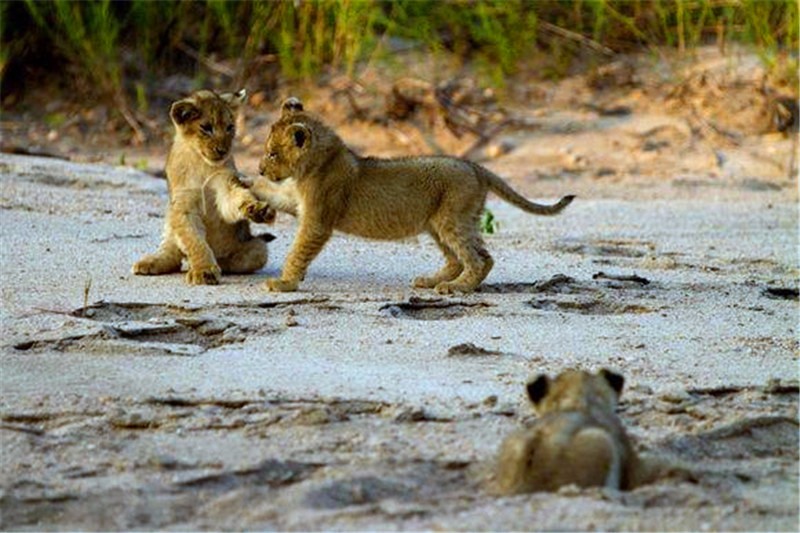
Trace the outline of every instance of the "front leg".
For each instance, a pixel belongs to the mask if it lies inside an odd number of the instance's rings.
[[[236,174],[231,173],[223,178],[217,177],[209,183],[216,196],[216,205],[224,221],[231,223],[246,219],[259,223],[272,223],[277,213],[269,204],[258,199],[253,193],[239,178]]]
[[[189,267],[186,277],[187,282],[191,285],[215,285],[219,283],[221,275],[221,270],[211,249],[206,240],[205,226],[199,214],[181,210],[179,204],[173,213],[171,211],[168,223],[172,230],[175,239],[180,249],[186,257]]]
[[[322,249],[332,233],[332,229],[326,225],[301,219],[300,227],[285,261],[284,267],[280,278],[271,278],[266,281],[268,290],[276,292],[289,292],[297,290],[299,283],[305,276],[306,271],[309,265]]]

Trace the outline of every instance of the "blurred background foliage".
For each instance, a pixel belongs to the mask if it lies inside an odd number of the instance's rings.
[[[485,82],[498,86],[528,58],[547,58],[542,74],[553,77],[566,75],[573,60],[589,47],[605,55],[666,47],[687,54],[700,44],[735,42],[753,46],[769,66],[780,54],[789,55],[797,67],[798,23],[798,0],[424,0],[238,1],[206,0],[154,1],[147,0],[115,1],[0,1],[0,80],[6,107],[8,94],[20,93],[34,84],[59,83],[75,92],[111,101],[124,111],[144,112],[154,83],[168,75],[183,74],[202,87],[211,71],[221,72],[236,84],[245,83],[255,73],[269,72],[279,80],[309,79],[326,71],[355,76],[361,63],[388,60],[400,50],[417,50],[474,66]]]

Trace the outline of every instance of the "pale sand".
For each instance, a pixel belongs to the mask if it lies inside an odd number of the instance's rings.
[[[187,287],[182,276],[140,277],[130,274],[132,262],[158,245],[166,196],[165,182],[131,170],[0,155],[0,238],[2,285],[0,368],[0,529],[504,529],[791,530],[798,529],[798,301],[768,297],[767,287],[797,288],[797,206],[785,187],[727,189],[725,202],[706,186],[651,186],[646,200],[580,198],[558,218],[532,217],[494,199],[489,205],[502,226],[486,240],[497,263],[481,293],[441,300],[431,291],[411,290],[410,279],[440,267],[440,255],[428,239],[382,244],[336,235],[312,266],[298,294],[270,294],[263,289],[265,277],[277,274],[295,229],[295,220],[283,215],[275,226],[256,229],[275,233],[269,266],[255,275],[228,277],[217,287]],[[572,366],[615,368],[628,378],[620,415],[643,447],[672,454],[698,465],[698,483],[666,481],[628,493],[576,490],[511,497],[491,496],[484,478],[502,436],[532,417],[523,395],[525,379],[539,372],[555,373]],[[466,342],[497,353],[492,355],[447,355],[450,348]],[[649,284],[592,277],[597,273],[643,276]],[[534,284],[560,274],[574,278],[541,291]],[[547,186],[554,196],[572,191],[567,181]],[[88,315],[79,316],[88,282]]]

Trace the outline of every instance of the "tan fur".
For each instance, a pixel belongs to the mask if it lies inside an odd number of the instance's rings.
[[[502,444],[498,455],[495,482],[499,493],[510,494],[543,491],[554,491],[563,486],[572,484],[582,487],[595,486],[626,490],[651,481],[666,470],[666,464],[653,458],[640,459],[615,411],[624,380],[621,376],[604,369],[596,374],[572,370],[564,372],[552,380],[542,375],[527,385],[528,395],[540,417],[533,426],[511,433]]]
[[[246,95],[243,90],[238,93],[218,95],[210,91],[200,91],[172,104],[170,113],[176,132],[166,165],[170,201],[166,217],[163,241],[157,251],[140,259],[133,266],[133,274],[154,275],[180,271],[183,258],[188,262],[187,282],[193,285],[219,283],[221,272],[244,273],[258,270],[267,263],[266,239],[253,237],[247,219],[266,223],[274,219],[274,212],[267,203],[258,200],[239,178],[231,152],[234,135],[235,111]]]
[[[279,279],[268,279],[268,289],[279,291],[295,291],[310,263],[322,249],[334,230],[374,239],[401,239],[425,232],[431,235],[445,256],[446,265],[432,276],[415,278],[414,287],[435,288],[438,293],[473,292],[493,267],[493,260],[485,248],[479,232],[479,219],[489,190],[528,213],[550,215],[558,213],[572,201],[573,196],[566,196],[553,206],[540,205],[528,201],[513,190],[497,176],[475,163],[453,157],[415,157],[395,159],[361,158],[348,149],[337,135],[320,120],[303,111],[300,101],[293,98],[284,103],[281,118],[274,124],[265,144],[265,153],[260,165],[261,174],[276,182],[292,178],[295,183],[298,206],[299,228]]]

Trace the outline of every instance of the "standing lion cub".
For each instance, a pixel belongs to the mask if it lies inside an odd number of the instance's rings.
[[[443,294],[474,291],[487,276],[493,265],[493,260],[485,248],[479,232],[479,219],[489,190],[528,213],[547,215],[557,214],[574,199],[567,195],[554,205],[541,205],[530,202],[514,191],[499,177],[475,163],[452,157],[413,157],[394,159],[362,158],[350,151],[338,136],[320,120],[304,111],[302,103],[294,97],[283,103],[281,118],[274,124],[265,144],[265,153],[260,164],[260,174],[275,182],[293,178],[293,193],[298,203],[299,229],[285,262],[281,277],[267,280],[268,288],[274,291],[295,291],[302,280],[311,261],[316,257],[335,230],[372,239],[402,239],[425,232],[431,235],[445,256],[446,264],[432,276],[415,278],[413,285],[420,288],[432,288]]]
[[[652,480],[659,475],[669,471],[668,464],[654,457],[640,457],[635,451],[622,423],[614,412],[624,384],[624,377],[604,368],[596,374],[573,370],[566,371],[552,380],[543,374],[527,384],[527,394],[540,417],[532,427],[513,432],[502,443],[497,460],[496,481],[498,491],[504,494],[550,491],[572,484],[582,487],[596,486],[619,490],[628,490]]]
[[[156,275],[180,271],[183,259],[188,261],[187,283],[194,285],[219,283],[221,272],[244,273],[256,271],[265,265],[267,260],[266,240],[272,240],[271,234],[262,239],[252,235],[246,218],[258,222],[271,222],[275,214],[269,205],[257,199],[239,178],[231,152],[232,143],[235,133],[235,112],[246,96],[245,90],[220,95],[204,89],[172,104],[170,114],[175,130],[174,141],[167,160],[166,169],[169,191],[169,205],[166,217],[163,241],[156,252],[145,256],[133,265],[133,274]]]

